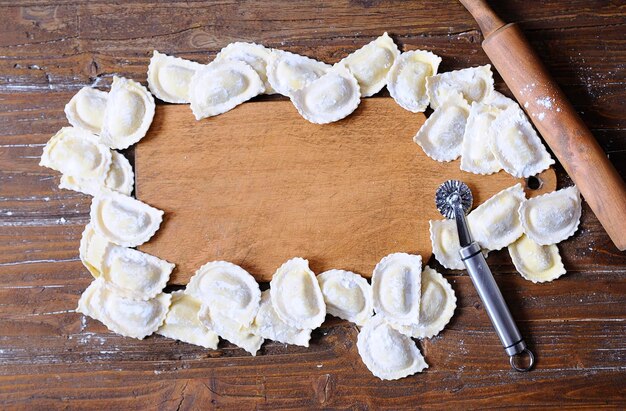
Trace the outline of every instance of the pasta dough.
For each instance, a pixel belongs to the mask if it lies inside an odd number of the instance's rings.
[[[372,279],[373,303],[377,316],[384,317],[387,321],[402,325],[415,323],[419,319],[422,261],[421,256],[404,253],[393,253],[383,258],[374,268]]]
[[[457,270],[466,269],[459,253],[461,248],[455,220],[431,220],[429,221],[432,250],[435,257],[445,268]],[[481,250],[486,258],[489,250]]]
[[[109,288],[119,296],[135,300],[149,300],[161,292],[166,284],[175,265],[143,252],[109,243],[103,251],[99,270],[103,279]]]
[[[524,231],[529,238],[541,245],[546,245],[555,244],[568,238],[574,234],[578,227],[581,215],[581,201],[580,194],[576,186],[572,186],[567,188],[559,190],[527,200],[519,206],[519,217]]]
[[[327,313],[352,322],[358,325],[363,325],[373,314],[373,301],[372,290],[366,279],[359,275],[349,271],[339,270],[329,270],[317,276],[327,309]]]
[[[155,104],[154,99],[147,89],[135,81],[114,76],[103,119],[103,124],[100,136],[101,142],[113,149],[125,149],[141,140],[146,134],[152,122],[155,111]]]
[[[498,114],[491,124],[491,131],[489,141],[492,153],[507,173],[519,178],[525,178],[536,174],[546,169],[554,163],[528,119],[518,106],[512,106]]]
[[[156,331],[164,321],[171,302],[171,295],[162,293],[147,301],[140,301],[128,299],[117,295],[106,287],[104,280],[101,276],[92,282],[80,298],[77,311],[100,321],[112,331],[124,336],[142,339]]]
[[[438,107],[422,126],[414,137],[414,141],[421,146],[425,153],[431,158],[437,161],[446,162],[456,159],[461,154],[463,138],[470,109],[469,105],[457,94],[456,97],[449,98],[444,105]]]
[[[493,131],[490,126],[499,111],[497,108],[483,103],[472,103],[462,141],[462,151],[460,167],[461,170],[473,173],[486,175],[495,173],[502,169],[501,165],[492,152],[490,144],[490,135]]]
[[[270,291],[266,290],[261,293],[261,300],[259,309],[255,319],[250,329],[253,334],[268,339],[283,343],[308,347],[312,329],[299,329],[291,326],[284,322],[276,313],[272,305],[271,300]]]
[[[197,70],[192,78],[190,88],[190,98],[191,108],[196,120],[218,115],[228,111],[263,92],[264,88],[262,80],[253,68],[243,61],[233,61],[214,62]]]
[[[199,321],[198,316],[201,306],[200,301],[191,296],[186,294],[182,290],[171,293],[172,302],[163,324],[155,333],[173,339],[200,346],[209,349],[217,349],[219,340],[218,335]]]
[[[96,232],[110,241],[116,244],[127,247],[135,247],[149,240],[159,228],[162,220],[163,212],[131,197],[126,196],[104,188],[93,198],[90,213],[91,221]]]
[[[201,64],[180,58],[160,53],[154,49],[148,69],[147,76],[149,89],[156,97],[165,102],[174,103],[189,103],[189,89],[192,77],[199,68],[204,67]]]
[[[279,267],[273,276],[270,285],[270,291],[272,306],[280,318],[286,323],[292,327],[300,329],[315,329],[323,323],[326,315],[326,307],[321,290],[315,275],[309,268],[308,260],[300,258],[292,258]]]
[[[422,271],[421,298],[419,320],[416,324],[400,326],[391,325],[403,334],[415,338],[429,338],[438,335],[449,322],[453,316],[457,300],[454,292],[448,281],[439,273],[426,265]]]
[[[90,132],[94,134],[99,134],[102,128],[103,122],[103,116],[106,108],[108,97],[108,93],[97,89],[85,86],[79,90],[66,105],[64,110],[68,122],[73,126]]]
[[[99,143],[96,136],[87,131],[72,127],[64,127],[51,138],[44,147],[42,156],[39,164],[60,172],[68,176],[90,179],[102,184],[105,179],[112,162],[112,158],[111,151],[105,146]]]
[[[441,264],[446,268],[451,269],[460,270],[465,268],[464,264],[461,259],[459,252],[461,248],[455,221],[453,220],[429,220],[430,232],[430,236],[433,254],[437,260]]]
[[[525,194],[520,183],[501,191],[490,198],[474,210],[468,216],[468,221],[469,227],[474,239],[483,248],[490,250],[498,250],[510,244],[520,237],[523,233],[523,229],[516,211],[525,199]]]
[[[104,187],[128,196],[131,194],[134,186],[134,174],[131,166],[128,160],[121,154],[116,151],[111,150],[112,161],[103,183],[100,179],[90,179],[65,175],[61,176],[59,187],[65,189],[71,190],[94,196]]]
[[[413,341],[407,336],[402,334],[387,324],[379,314],[369,319],[358,335],[357,342],[357,348],[363,362],[374,375],[382,380],[396,380],[421,371],[428,367],[423,357]]]
[[[214,261],[206,264],[198,269],[187,285],[186,293],[195,297],[210,309],[211,313],[217,313],[244,327],[249,327],[258,311],[261,293],[258,285],[252,276],[244,269],[234,264],[223,261]]]
[[[265,340],[263,338],[252,333],[252,329],[247,326],[243,326],[238,322],[216,311],[210,310],[208,306],[202,305],[197,317],[201,323],[209,329],[214,331],[221,337],[250,353],[253,357],[257,352]]]
[[[531,239],[526,235],[522,235],[518,240],[508,246],[508,250],[517,271],[526,279],[535,283],[539,283],[548,282],[558,278],[566,273],[563,263],[562,263],[558,248],[556,244],[546,245],[540,245]]]
[[[110,243],[103,237],[96,233],[91,222],[86,225],[81,237],[79,249],[79,255],[82,263],[87,268],[94,278],[98,278],[100,275],[100,270],[102,262],[104,249]]]
[[[427,51],[417,50],[403,52],[395,61],[387,75],[387,87],[392,97],[399,105],[407,110],[415,113],[420,112],[424,112],[430,102],[426,90],[426,78],[436,74],[441,60],[439,56]]]
[[[439,74],[426,78],[426,87],[430,102],[431,108],[436,109],[444,105],[450,97],[454,97],[459,94],[470,104],[473,102],[480,102],[489,98],[494,89],[493,77],[490,64],[485,66],[473,67]]]
[[[353,112],[357,108],[360,103],[360,97],[359,86],[355,78],[348,70],[343,67],[336,67],[301,89],[293,91],[290,97],[292,102],[302,117],[311,122],[317,124],[324,124],[337,121],[344,118]]]
[[[260,93],[271,94],[275,93],[267,77],[267,67],[270,55],[270,49],[258,44],[241,42],[236,42],[228,45],[221,50],[215,57],[215,62],[232,61],[241,61],[251,66],[256,71],[264,86]]]
[[[400,53],[398,47],[385,31],[383,35],[352,53],[340,61],[337,65],[346,67],[355,77],[360,87],[360,93],[362,97],[368,97],[377,93],[385,86],[387,74],[398,57]]]
[[[300,55],[280,50],[272,50],[267,67],[267,78],[274,91],[288,97],[296,90],[301,89],[328,72],[331,66],[325,63]]]

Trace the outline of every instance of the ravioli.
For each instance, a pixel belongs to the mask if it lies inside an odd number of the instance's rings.
[[[519,217],[524,231],[529,238],[541,245],[546,245],[555,244],[568,238],[576,232],[579,224],[582,210],[580,193],[575,185],[567,188],[548,193],[525,201],[519,208]]]
[[[415,338],[430,338],[439,334],[449,322],[453,316],[457,300],[454,292],[448,281],[439,273],[435,270],[427,266],[425,266],[422,272],[421,297],[419,321],[415,324],[400,326],[391,325],[403,334]]]
[[[190,88],[190,100],[192,112],[197,120],[218,115],[228,111],[263,92],[264,88],[262,80],[252,67],[241,61],[232,61],[214,62],[197,70],[192,78]]]
[[[106,108],[108,97],[108,93],[97,89],[86,86],[80,89],[65,106],[64,110],[68,122],[73,126],[90,132],[94,134],[100,134],[102,128],[104,113]]]
[[[175,103],[189,103],[189,91],[191,80],[196,71],[204,65],[192,61],[160,53],[155,49],[147,71],[148,86],[153,95],[164,102]]]
[[[223,261],[214,261],[206,264],[198,269],[187,285],[186,293],[198,299],[214,313],[218,313],[245,327],[249,327],[256,315],[259,307],[261,293],[258,285],[252,276],[244,269],[234,264]]]
[[[106,285],[104,279],[100,277],[92,282],[80,298],[77,311],[100,321],[112,331],[121,335],[138,339],[142,339],[156,331],[164,321],[171,302],[171,295],[162,293],[147,301],[141,301],[124,298],[111,291]]]
[[[384,34],[341,60],[337,65],[345,67],[354,75],[360,87],[360,95],[363,97],[368,97],[373,95],[380,91],[386,84],[387,74],[400,54],[400,51],[389,35],[385,32]]]
[[[300,89],[292,92],[290,99],[302,117],[311,122],[317,124],[324,124],[334,122],[342,119],[354,112],[360,103],[360,97],[359,86],[355,78],[348,70],[343,67],[335,67],[322,76]]]
[[[163,290],[167,283],[175,264],[173,264],[143,252],[109,243],[105,248],[102,254],[102,260],[100,268],[101,278],[103,278],[109,288],[118,295],[129,299],[146,301],[153,298]]]
[[[215,62],[230,61],[240,61],[249,65],[255,70],[262,82],[264,87],[261,93],[270,94],[275,93],[267,77],[267,67],[269,60],[271,50],[262,45],[252,43],[240,42],[236,42],[228,45],[221,50],[215,57]]]
[[[327,309],[327,313],[354,323],[358,325],[363,325],[369,318],[373,316],[373,299],[371,287],[365,278],[353,272],[333,269],[322,273],[317,276]]]
[[[373,375],[383,380],[395,380],[423,371],[428,366],[416,345],[408,336],[402,334],[387,324],[380,315],[374,315],[365,325],[358,334],[357,343],[357,348],[362,360]]]
[[[200,346],[209,349],[217,349],[219,341],[218,335],[199,321],[198,316],[201,306],[200,301],[180,290],[172,293],[171,305],[163,323],[156,333],[165,337]]]
[[[39,164],[60,172],[64,175],[94,180],[99,183],[103,183],[105,179],[112,162],[111,151],[104,145],[98,142],[98,137],[87,131],[72,127],[63,127],[45,145]]]
[[[518,240],[508,246],[508,250],[517,271],[527,280],[537,283],[549,282],[560,277],[567,273],[561,259],[557,244],[545,245],[541,245],[532,240],[526,235],[522,235]]]
[[[482,102],[498,110],[502,111],[507,109],[512,106],[519,107],[519,106],[515,101],[501,93],[495,90]]]
[[[463,138],[470,109],[469,105],[457,93],[457,96],[449,98],[444,105],[437,108],[421,127],[415,136],[414,141],[421,146],[425,153],[431,158],[437,161],[446,162],[454,160],[461,155]]]
[[[141,140],[146,134],[152,122],[155,112],[155,103],[153,97],[144,86],[132,80],[114,76],[106,107],[104,114],[102,130],[100,136],[101,142],[112,149],[125,149]]]
[[[269,57],[269,62],[267,66],[267,78],[274,91],[288,97],[296,90],[300,90],[329,71],[332,66],[320,61],[296,54],[280,50],[272,50]]]
[[[502,169],[501,165],[492,152],[490,144],[490,135],[493,131],[490,126],[500,110],[492,106],[481,103],[472,103],[463,137],[462,144],[460,169],[472,173],[486,175],[495,173]]]
[[[291,326],[284,322],[276,313],[272,305],[271,300],[270,291],[266,290],[261,293],[261,299],[260,306],[254,321],[250,328],[251,332],[256,335],[264,338],[283,343],[308,347],[312,329],[299,329]]]
[[[142,244],[150,239],[158,229],[162,221],[163,211],[159,210],[133,198],[104,188],[92,200],[90,215],[95,231],[115,244],[127,247],[134,247]]]
[[[519,238],[523,233],[522,225],[516,211],[525,199],[525,194],[520,183],[501,191],[490,198],[471,212],[468,216],[468,225],[475,241],[477,241],[481,247],[490,250],[498,250],[510,244]]]
[[[252,333],[252,329],[248,326],[243,326],[238,322],[216,311],[211,310],[207,305],[202,305],[198,315],[198,319],[204,326],[213,331],[223,338],[248,352],[254,357],[265,340],[263,338]]]
[[[484,66],[474,67],[442,73],[426,78],[426,87],[431,107],[435,109],[444,105],[450,97],[454,97],[459,94],[470,104],[473,102],[481,102],[489,98],[494,89],[493,77],[490,64]]]
[[[430,232],[430,236],[433,253],[438,262],[446,268],[457,270],[466,269],[462,261],[459,252],[461,248],[455,221],[453,220],[429,220]]]
[[[422,260],[421,256],[404,253],[393,253],[383,258],[374,269],[372,278],[373,303],[376,314],[380,317],[384,317],[386,321],[401,325],[416,323],[419,319],[419,311],[420,307]]]
[[[94,278],[100,277],[101,273],[101,268],[105,249],[110,243],[107,239],[100,235],[95,231],[91,222],[86,225],[81,237],[79,249],[79,255],[82,263],[87,268]]]
[[[112,161],[103,183],[100,179],[90,179],[65,175],[61,176],[59,188],[71,190],[94,196],[104,187],[122,194],[127,195],[131,195],[134,185],[134,174],[131,166],[128,160],[121,154],[111,149]]]
[[[387,75],[387,87],[393,99],[402,107],[407,110],[415,113],[420,112],[424,112],[429,103],[429,98],[426,91],[426,78],[436,74],[441,61],[440,57],[430,52],[421,50],[414,50],[402,53],[395,61]]]
[[[323,323],[326,315],[326,307],[321,290],[315,275],[309,268],[308,260],[300,258],[292,258],[277,269],[270,282],[270,292],[272,305],[278,316],[286,323],[292,327],[300,329],[315,329]]]
[[[508,108],[498,114],[491,124],[491,129],[489,141],[492,153],[507,173],[519,178],[525,178],[539,173],[555,163],[550,156],[528,119],[521,109],[516,105]]]

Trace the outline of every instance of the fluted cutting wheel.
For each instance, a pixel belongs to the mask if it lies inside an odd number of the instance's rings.
[[[443,216],[449,219],[453,219],[455,218],[453,205],[459,200],[465,215],[471,210],[473,202],[473,197],[470,189],[466,184],[458,180],[449,180],[441,184],[437,190],[435,196],[436,207]]]

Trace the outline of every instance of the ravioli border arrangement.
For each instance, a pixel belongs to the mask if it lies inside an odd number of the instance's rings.
[[[490,65],[437,74],[441,58],[426,50],[401,51],[386,32],[332,66],[304,56],[252,43],[235,42],[223,48],[209,65],[154,52],[147,71],[149,90],[133,80],[115,77],[109,93],[84,86],[67,104],[64,110],[71,127],[64,127],[46,143],[40,164],[62,173],[60,187],[92,195],[89,224],[84,228],[79,249],[80,259],[95,279],[79,299],[77,311],[98,320],[118,334],[141,339],[153,333],[215,350],[221,337],[255,355],[265,339],[308,347],[312,330],[321,326],[328,313],[359,325],[357,349],[367,368],[380,379],[399,379],[429,367],[412,339],[435,337],[453,317],[457,299],[448,281],[431,267],[422,267],[421,256],[398,252],[383,257],[373,270],[371,284],[359,274],[336,269],[315,275],[304,258],[291,258],[275,271],[268,291],[261,292],[253,276],[237,265],[223,261],[211,261],[199,268],[183,291],[163,293],[175,265],[133,248],[149,240],[161,225],[163,212],[132,197],[134,173],[127,159],[117,151],[137,143],[146,135],[155,114],[154,96],[168,103],[189,104],[196,120],[219,115],[260,94],[278,93],[289,97],[298,113],[309,122],[324,124],[344,119],[357,108],[362,98],[372,96],[386,86],[394,100],[406,110],[423,113],[429,104],[435,110],[413,138],[428,156],[438,161],[450,161],[462,156],[461,170],[486,175],[503,169],[518,178],[534,175],[554,163],[520,106],[494,89]],[[518,272],[533,282],[551,281],[565,273],[556,244],[575,233],[580,216],[580,196],[575,186],[527,201],[519,184],[497,194],[469,214],[469,225],[485,252],[507,246]],[[461,269],[454,221],[430,221],[434,257],[447,268]]]

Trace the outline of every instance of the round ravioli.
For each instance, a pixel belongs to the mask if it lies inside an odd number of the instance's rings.
[[[290,326],[300,329],[315,329],[323,323],[326,315],[326,307],[320,287],[315,275],[309,268],[308,260],[300,258],[294,258],[284,263],[274,274],[270,283],[270,293],[272,305],[280,318]]]
[[[191,295],[198,299],[214,313],[218,313],[246,327],[250,325],[254,319],[259,307],[261,293],[258,285],[253,277],[244,269],[234,264],[223,261],[214,261],[201,266],[190,280],[186,290],[187,294]]]

